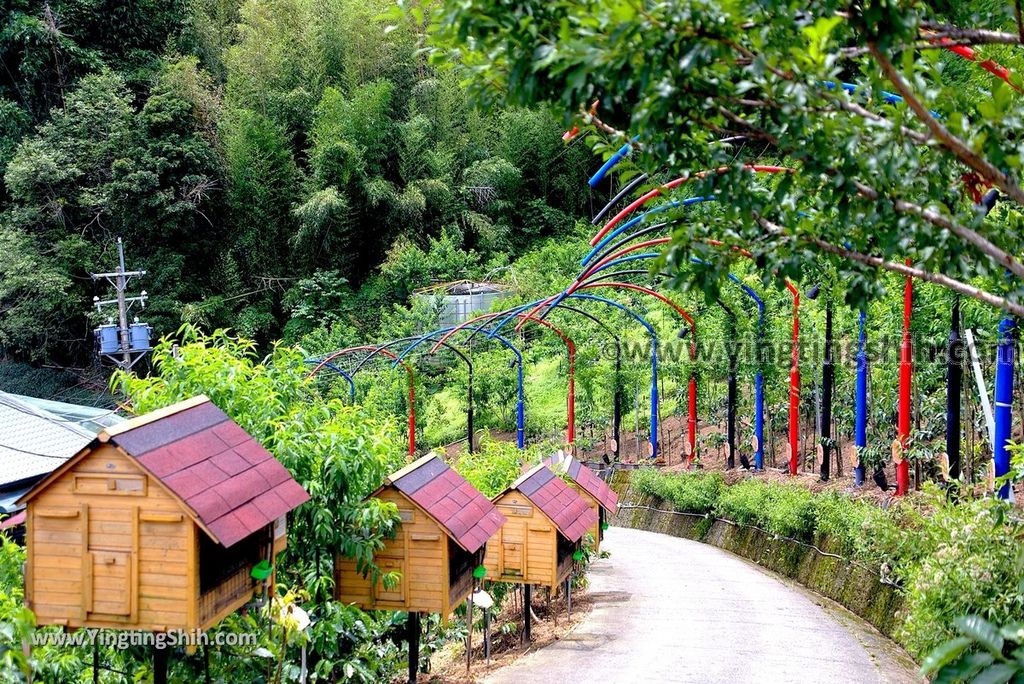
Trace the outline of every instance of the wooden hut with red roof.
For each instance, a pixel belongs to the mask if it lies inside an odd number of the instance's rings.
[[[523,475],[506,490],[493,499],[498,509],[507,519],[487,550],[485,561],[487,580],[543,585],[553,589],[572,571],[573,556],[586,532],[596,524],[598,516],[581,496],[543,464],[539,464]]]
[[[382,550],[374,554],[374,562],[382,572],[398,572],[397,585],[389,587],[359,572],[355,559],[339,556],[335,561],[336,596],[339,601],[355,604],[364,609],[396,610],[437,613],[446,618],[469,594],[473,584],[473,571],[482,561],[486,543],[506,520],[491,502],[437,455],[428,454],[388,477],[380,488],[369,496],[396,504],[402,521],[395,539],[388,541]]]
[[[265,570],[285,544],[285,515],[310,497],[268,451],[204,396],[198,396],[104,430],[84,448],[39,483],[21,499],[27,504],[26,604],[35,612],[38,624],[154,631],[207,629],[250,600],[255,591],[254,566]]]
[[[616,514],[618,497],[614,490],[588,467],[571,455],[561,451],[543,462],[558,474],[565,474],[569,480],[569,485],[579,493],[598,516],[598,522],[589,530],[593,536],[595,552],[599,550],[607,516]]]

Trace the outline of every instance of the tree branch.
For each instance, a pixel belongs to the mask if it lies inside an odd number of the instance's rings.
[[[1024,205],[1024,190],[1005,174],[973,150],[963,141],[948,131],[917,98],[906,81],[886,56],[881,53],[876,44],[870,42],[868,47],[885,74],[910,108],[938,140],[959,159],[985,179],[1019,204]]]
[[[820,238],[800,235],[796,237],[805,241],[826,252],[869,266],[886,270],[938,285],[1019,316],[1024,316],[1024,306],[940,273],[927,271],[899,262],[888,261],[883,258],[868,255],[830,243]],[[755,214],[756,221],[770,233],[778,235],[785,233],[782,226]]]
[[[921,28],[926,29],[929,38],[949,38],[955,40],[967,41],[974,45],[987,44],[1019,44],[1024,43],[1024,36],[1006,32],[995,31],[986,29],[962,28],[946,24],[930,22],[921,22]]]
[[[1021,42],[1024,42],[1024,20],[1022,20],[1022,11],[1021,0],[1014,0],[1015,19],[1018,27],[1018,34]]]
[[[917,216],[931,223],[952,233],[966,242],[972,245],[1017,276],[1024,279],[1024,265],[1012,255],[999,247],[978,232],[936,212],[906,201],[898,199],[889,199],[896,212]],[[880,193],[873,188],[855,179],[854,184],[861,196],[876,201],[883,199]]]
[[[881,258],[863,254],[827,242],[818,238],[805,238],[812,244],[824,251],[870,266],[897,273],[941,286],[989,305],[1009,312],[1017,316],[1024,316],[1024,306],[1010,301],[1004,298],[942,274],[924,270],[898,262],[887,261]]]
[[[866,109],[859,104],[847,101],[841,98],[833,98],[833,102],[840,108],[848,112],[877,123],[880,123],[891,129],[892,125],[890,121],[879,115]],[[899,131],[910,139],[919,144],[927,144],[931,138],[927,134],[912,130],[904,126],[899,126]]]

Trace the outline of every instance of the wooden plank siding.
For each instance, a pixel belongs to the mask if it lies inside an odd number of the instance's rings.
[[[387,541],[383,549],[375,554],[374,561],[383,570],[393,570],[400,573],[399,586],[386,591],[380,581],[375,588],[370,579],[357,572],[355,561],[339,555],[335,560],[336,598],[343,603],[355,604],[364,609],[401,610],[438,613],[445,617],[451,610],[448,577],[447,534],[438,524],[413,502],[393,487],[387,487],[378,494],[379,498],[397,506],[403,519],[395,539]]]
[[[499,510],[508,519],[487,546],[484,562],[487,571],[486,578],[492,581],[535,584],[552,587],[557,586],[556,563],[557,530],[551,520],[524,495],[514,489],[500,496],[495,502]]]
[[[192,627],[195,595],[190,589],[188,572],[194,544],[194,523],[184,515],[179,503],[158,483],[112,445],[101,445],[48,485],[29,504],[31,522],[26,537],[28,549],[26,596],[39,624],[161,630]]]

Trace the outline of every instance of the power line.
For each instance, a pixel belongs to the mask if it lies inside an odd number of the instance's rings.
[[[81,425],[82,423],[95,422],[112,415],[116,414],[119,409],[113,409],[91,417],[87,417],[76,420],[63,418],[47,413],[41,409],[38,411],[31,409],[27,409],[19,405],[16,401],[11,399],[0,392],[0,404],[12,409],[31,416],[41,418],[55,424],[62,425],[66,424]]]
[[[0,444],[0,449],[6,449],[20,453],[33,456],[45,458],[58,459],[64,461],[68,460],[71,456],[61,456],[49,454],[44,454],[26,450],[4,444]]]

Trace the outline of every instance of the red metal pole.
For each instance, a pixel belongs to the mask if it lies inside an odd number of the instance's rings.
[[[799,292],[787,279],[786,286],[793,298],[793,321],[789,400],[789,469],[790,475],[796,475],[798,471],[799,459],[798,447],[799,435],[799,411],[800,389],[799,354],[799,305],[800,299]]]
[[[905,280],[904,298],[903,331],[901,347],[898,416],[898,437],[899,449],[898,460],[896,464],[897,496],[904,496],[909,491],[909,464],[905,455],[910,434],[911,412],[912,356],[912,343],[910,330],[913,293],[913,280],[908,276]],[[908,258],[905,263],[911,264]]]

